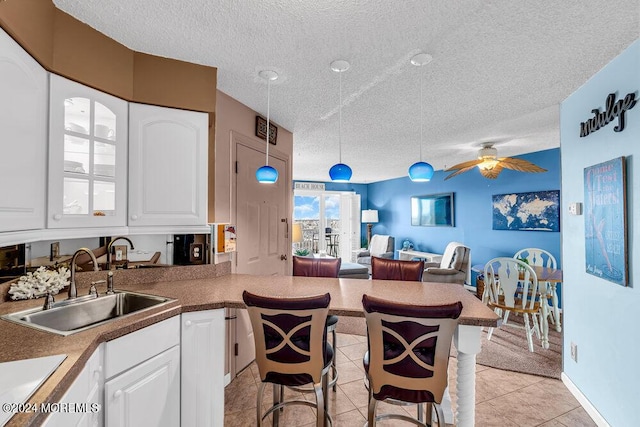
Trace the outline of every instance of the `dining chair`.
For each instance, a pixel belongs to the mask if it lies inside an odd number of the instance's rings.
[[[366,385],[368,389],[368,426],[374,426],[378,420],[393,419],[408,421],[421,426],[431,425],[431,407],[426,411],[427,415],[425,424],[423,407],[424,403],[432,405],[437,415],[438,426],[445,426],[444,416],[440,406],[448,381],[447,373],[450,349],[453,334],[463,307],[460,301],[448,305],[430,306],[408,305],[372,297],[365,294],[362,300],[367,325],[368,343],[368,350],[364,357],[363,362],[366,374]],[[377,401],[384,401],[394,404],[418,404],[417,419],[398,414],[384,414],[376,416]]]
[[[557,263],[555,257],[549,252],[543,249],[537,248],[524,248],[514,254],[514,258],[523,260],[526,259],[528,264],[532,266],[547,267],[545,268],[557,269]],[[545,288],[547,291],[548,296],[547,300],[551,308],[548,312],[548,315],[558,332],[561,332],[561,321],[558,304],[557,283],[555,282],[544,282]]]
[[[258,390],[256,411],[258,427],[271,413],[274,427],[278,425],[280,412],[288,405],[303,405],[315,407],[317,411],[316,427],[324,426],[327,420],[332,421],[328,411],[328,374],[334,354],[332,348],[327,342],[325,323],[330,299],[330,294],[299,298],[274,298],[252,294],[244,290],[243,300],[247,307],[253,329],[256,354],[256,361],[261,381]],[[312,383],[316,399],[316,403],[303,399],[283,400],[283,386],[300,386]],[[267,382],[273,384],[273,405],[263,413],[262,399]]]
[[[485,266],[484,270],[485,292],[487,303],[494,312],[503,318],[503,326],[524,327],[530,352],[534,351],[532,336],[534,332],[541,341],[543,348],[548,348],[548,326],[546,312],[546,302],[541,304],[541,300],[546,299],[546,292],[540,289],[538,279],[532,267],[522,261],[507,257],[499,257],[490,260]],[[524,326],[508,323],[508,317],[511,312],[523,314]],[[486,339],[490,340],[494,329],[490,328]]]
[[[424,261],[411,261],[387,259],[385,258],[372,257],[371,262],[371,269],[372,279],[391,280],[418,281],[422,281],[422,277],[424,270]]]
[[[293,256],[293,276],[323,277],[338,278],[341,266],[341,258],[316,258]],[[328,315],[326,322],[327,332],[332,334],[332,343],[334,354],[336,353],[337,343],[337,338],[336,329],[339,318],[334,315]],[[338,372],[335,358],[332,362],[332,378],[329,385],[335,393],[337,387]]]

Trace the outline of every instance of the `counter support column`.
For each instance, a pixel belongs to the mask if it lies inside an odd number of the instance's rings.
[[[456,388],[457,386],[457,398],[456,425],[460,427],[473,427],[475,424],[475,374],[476,354],[480,352],[481,348],[481,327],[465,325],[458,325],[454,335],[454,344],[458,352],[457,375]]]

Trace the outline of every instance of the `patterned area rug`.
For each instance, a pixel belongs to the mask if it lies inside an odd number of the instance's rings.
[[[482,331],[482,349],[475,359],[478,364],[495,368],[552,378],[560,379],[562,370],[562,334],[557,332],[552,324],[549,329],[549,349],[543,349],[538,339],[534,336],[534,353],[529,352],[526,337],[523,329],[503,325],[494,330],[491,341],[487,340],[487,329]],[[337,327],[337,332],[360,335],[366,335],[366,327],[364,318],[340,317]],[[508,323],[522,324],[522,317],[511,315]],[[453,345],[451,355],[455,357],[457,353]]]

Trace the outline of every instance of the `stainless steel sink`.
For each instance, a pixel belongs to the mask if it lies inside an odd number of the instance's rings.
[[[2,318],[22,325],[66,336],[75,333],[103,324],[113,320],[173,301],[173,299],[139,293],[119,291],[114,294],[95,297],[83,297],[71,302],[63,301],[47,311],[41,308],[31,309],[2,316]]]

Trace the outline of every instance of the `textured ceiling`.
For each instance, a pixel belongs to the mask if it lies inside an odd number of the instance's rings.
[[[497,140],[498,156],[516,155],[559,146],[559,104],[624,49],[640,36],[640,2],[636,0],[545,0],[537,1],[491,0],[359,0],[266,0],[254,1],[222,0],[54,0],[55,6],[136,51],[218,67],[218,89],[259,112],[266,115],[266,85],[258,76],[259,70],[274,69],[281,77],[271,86],[271,118],[294,134],[293,179],[329,181],[328,168],[338,161],[338,76],[328,65],[335,59],[347,59],[352,67],[343,74],[342,160],[353,168],[352,182],[372,182],[406,175],[408,166],[419,159],[420,131],[420,77],[424,78],[424,109],[423,158],[439,169],[474,158],[481,143]],[[433,61],[421,69],[410,64],[410,58],[419,51],[433,55]],[[585,106],[585,117],[596,106]],[[617,90],[615,80],[607,91]]]

